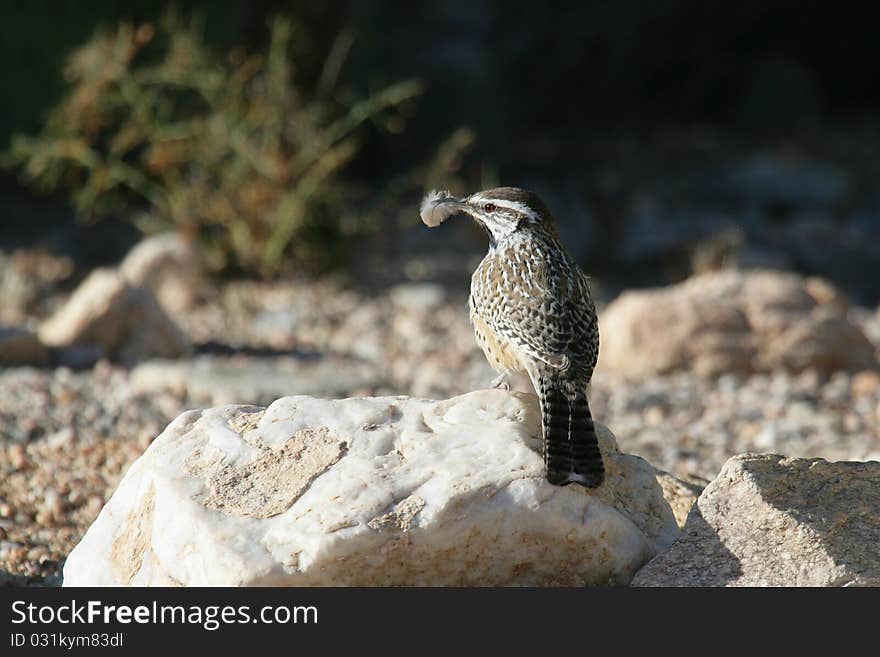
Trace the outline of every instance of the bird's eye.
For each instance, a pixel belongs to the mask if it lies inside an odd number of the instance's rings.
[[[484,205],[484,211],[491,213],[495,211],[496,210],[496,206],[491,203],[487,203],[489,204]]]

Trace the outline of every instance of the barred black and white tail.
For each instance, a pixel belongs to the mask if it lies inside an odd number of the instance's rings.
[[[543,453],[547,480],[552,484],[561,486],[577,483],[589,488],[599,487],[604,479],[604,466],[585,391],[576,389],[566,382],[543,378],[540,382],[541,411],[544,438]]]

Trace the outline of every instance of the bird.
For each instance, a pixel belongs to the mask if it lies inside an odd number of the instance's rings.
[[[514,187],[498,187],[459,198],[444,190],[432,190],[423,197],[419,215],[426,226],[434,228],[453,215],[469,215],[485,230],[489,242],[488,251],[472,275],[468,305],[470,317],[478,343],[491,366],[500,374],[496,387],[508,376],[522,373],[529,378],[539,398],[542,423],[542,452],[546,481],[559,487],[574,483],[593,489],[604,483],[605,469],[586,393],[598,358],[599,336],[597,316],[587,277],[561,242],[553,215],[535,193]]]

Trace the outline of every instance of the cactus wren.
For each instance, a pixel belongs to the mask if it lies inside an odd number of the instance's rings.
[[[446,192],[429,192],[419,208],[423,223],[434,228],[450,216],[462,213],[472,216],[489,236],[489,251],[472,276],[469,303],[471,320],[479,343],[491,366],[502,375],[522,373],[528,376],[540,399],[543,433],[543,452],[547,481],[557,486],[575,482],[587,487],[597,487],[604,481],[604,466],[585,392],[598,357],[599,340],[597,318],[586,277],[561,243],[551,214],[535,194],[518,188],[505,187],[483,191],[464,198],[454,198]]]

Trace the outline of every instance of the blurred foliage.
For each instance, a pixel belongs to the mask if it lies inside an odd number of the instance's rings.
[[[70,93],[51,111],[39,136],[15,136],[3,164],[19,169],[24,181],[46,191],[67,190],[79,214],[88,220],[116,216],[134,221],[145,233],[175,228],[203,242],[209,260],[216,269],[235,268],[270,276],[293,268],[316,270],[337,264],[348,239],[378,226],[375,213],[388,208],[354,208],[357,190],[339,175],[359,149],[360,135],[366,121],[390,133],[400,132],[422,85],[406,80],[362,97],[340,101],[333,87],[345,48],[333,47],[315,92],[296,85],[291,47],[297,28],[286,18],[273,18],[267,51],[255,54],[234,48],[223,58],[206,46],[198,20],[183,21],[170,13],[156,24],[123,22],[112,32],[100,32],[71,55],[64,70]],[[395,181],[383,205],[418,185],[447,176],[458,156],[473,140],[468,131],[458,131],[440,148],[434,161]]]

